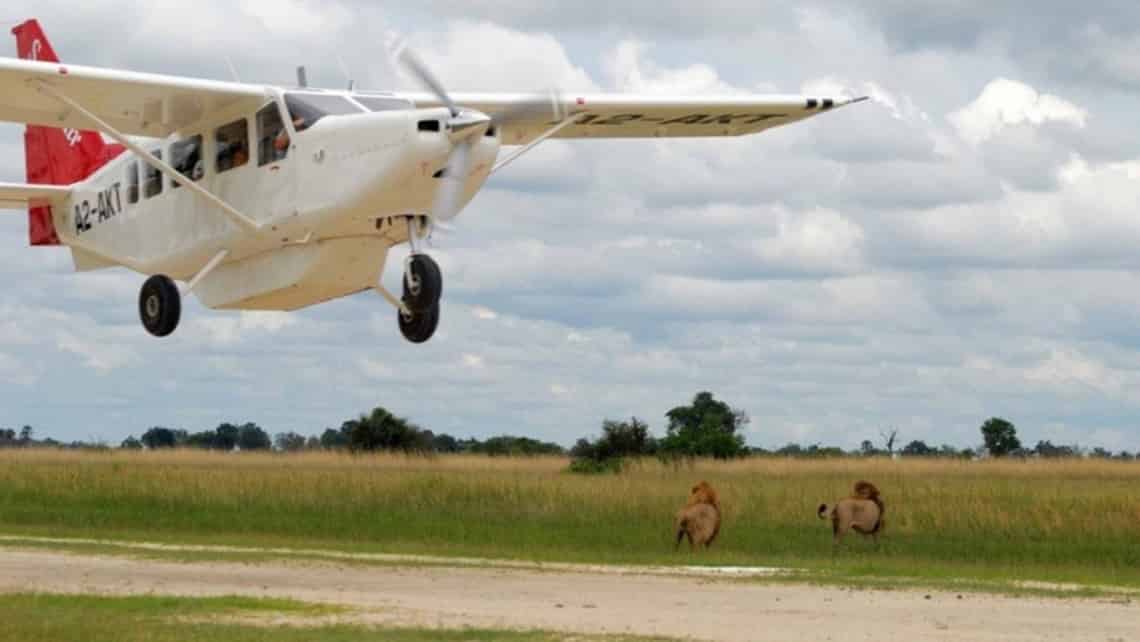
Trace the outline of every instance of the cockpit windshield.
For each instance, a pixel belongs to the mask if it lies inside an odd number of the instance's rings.
[[[414,109],[413,103],[409,100],[389,95],[375,95],[353,94],[352,98],[359,103],[372,112]]]
[[[361,109],[343,96],[313,93],[287,92],[284,97],[287,108],[295,129],[299,132],[303,131],[325,116],[362,113]]]

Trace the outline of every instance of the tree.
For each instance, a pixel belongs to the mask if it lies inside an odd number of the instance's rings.
[[[1004,457],[1021,448],[1021,443],[1017,436],[1015,426],[1007,420],[995,417],[988,420],[982,425],[980,429],[983,436],[986,448],[993,457]]]
[[[781,456],[794,457],[802,456],[804,452],[804,448],[798,443],[790,443],[776,450],[776,454]]]
[[[504,435],[494,437],[481,442],[473,439],[468,447],[469,452],[494,456],[530,456],[563,454],[563,448],[557,444],[549,442],[544,442],[530,438]]]
[[[268,450],[272,447],[272,443],[268,433],[254,423],[246,423],[239,428],[236,443],[239,448],[244,451],[264,450]]]
[[[892,456],[894,455],[894,447],[898,434],[898,429],[892,429],[888,431],[881,431],[880,433],[883,438],[888,454]]]
[[[307,450],[318,450],[322,448],[321,442],[319,438],[315,436],[309,436],[306,441],[305,448]]]
[[[141,438],[142,443],[149,449],[174,448],[177,444],[177,436],[174,430],[163,427],[152,427],[145,432]]]
[[[417,426],[402,418],[397,417],[382,407],[377,407],[369,415],[362,415],[357,419],[345,422],[341,430],[348,435],[348,447],[354,451],[396,450],[406,452],[427,452],[431,450],[431,444],[427,435]]]
[[[17,435],[15,430],[11,429],[0,429],[0,447],[13,445],[16,443]]]
[[[1077,456],[1076,448],[1062,445],[1060,446],[1055,445],[1049,440],[1040,440],[1031,452],[1042,458],[1067,458]]]
[[[598,461],[626,457],[650,456],[657,451],[657,443],[651,435],[647,424],[636,417],[632,417],[629,422],[608,420],[603,420],[602,435],[594,444],[587,439],[579,439],[570,452],[576,458],[586,458]]]
[[[743,436],[737,431],[750,420],[743,411],[730,408],[726,403],[716,400],[710,392],[699,392],[690,405],[673,408],[665,415],[668,420],[667,435],[661,442],[660,449],[663,454],[671,456],[710,456],[720,459],[742,456],[747,453]]]
[[[320,447],[327,450],[347,448],[349,444],[349,438],[347,433],[343,429],[338,431],[328,427],[322,434],[319,440]]]
[[[225,451],[232,451],[238,443],[240,432],[240,428],[234,424],[224,423],[215,428],[216,436],[214,440],[214,448]]]
[[[958,457],[960,453],[957,448],[948,444],[944,444],[939,447],[937,451],[937,455],[941,457]]]
[[[435,452],[446,453],[456,453],[460,452],[460,443],[456,438],[448,434],[440,434],[432,436],[432,447]]]
[[[275,436],[274,445],[277,450],[285,452],[294,452],[299,451],[305,448],[306,442],[305,437],[294,432],[279,433]]]
[[[120,443],[120,448],[128,450],[139,450],[143,448],[143,443],[132,435],[127,438]]]
[[[34,430],[30,425],[24,425],[20,432],[19,440],[21,444],[26,446],[31,444],[33,440]]]
[[[182,441],[187,446],[193,448],[207,449],[207,450],[220,448],[218,440],[218,435],[217,431],[203,431],[190,434]]]
[[[939,452],[929,446],[924,441],[918,440],[914,440],[905,446],[901,451],[904,456],[914,456],[925,457],[935,455]]]
[[[882,453],[876,448],[871,440],[862,440],[860,447],[860,451],[863,456],[874,456]]]

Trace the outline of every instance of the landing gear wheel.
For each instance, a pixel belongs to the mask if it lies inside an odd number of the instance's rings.
[[[403,302],[411,310],[415,312],[424,312],[433,306],[437,306],[442,293],[442,276],[438,264],[429,256],[425,254],[414,254],[409,259],[403,281]]]
[[[139,308],[140,318],[145,329],[151,334],[158,337],[163,337],[172,333],[179,323],[181,306],[180,301],[180,293],[176,285],[169,277],[162,275],[154,275],[147,279],[141,289],[139,297]]]
[[[399,327],[402,334],[410,342],[419,344],[428,341],[434,334],[438,326],[440,310],[438,302],[421,311],[412,311],[410,315],[406,314],[401,311],[397,312]]]

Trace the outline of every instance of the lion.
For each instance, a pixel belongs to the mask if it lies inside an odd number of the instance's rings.
[[[876,486],[870,482],[861,480],[855,484],[853,496],[839,500],[829,512],[827,504],[821,504],[816,512],[820,519],[831,518],[833,530],[833,547],[838,547],[845,533],[850,530],[866,535],[871,535],[877,548],[879,541],[879,536],[885,524],[885,505]]]
[[[718,536],[721,522],[721,508],[718,495],[714,488],[706,481],[701,481],[692,487],[690,496],[685,506],[677,512],[675,523],[676,536],[675,551],[680,545],[682,540],[687,536],[689,540],[690,550],[700,547],[708,548]]]

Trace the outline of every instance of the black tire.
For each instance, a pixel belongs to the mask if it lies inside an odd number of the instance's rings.
[[[403,278],[403,301],[406,306],[413,311],[418,312],[427,311],[430,307],[438,305],[442,292],[442,275],[439,266],[428,254],[417,254],[412,256],[408,264],[408,269],[414,282],[413,287],[409,287],[408,278]]]
[[[429,340],[434,334],[438,326],[440,313],[439,303],[436,303],[425,310],[417,312],[413,311],[410,316],[406,316],[401,312],[397,311],[398,322],[401,333],[410,342],[420,344]]]
[[[181,310],[180,293],[175,283],[168,277],[164,275],[155,275],[148,278],[141,288],[139,298],[139,312],[141,321],[145,329],[151,334],[158,337],[163,337],[172,333],[179,323]]]

